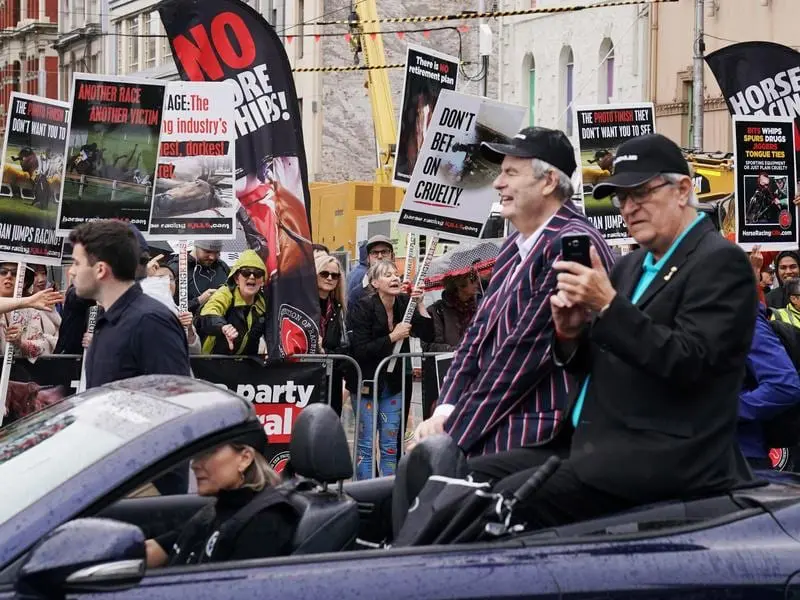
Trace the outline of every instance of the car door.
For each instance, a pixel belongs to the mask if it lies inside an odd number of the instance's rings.
[[[763,514],[734,521],[711,523],[707,527],[681,534],[661,535],[657,533],[622,536],[609,536],[610,540],[564,546],[561,556],[554,553],[548,557],[564,599],[595,599],[678,600],[688,598],[695,600],[783,600],[785,582],[800,554],[800,546],[781,529],[770,514]]]
[[[455,600],[483,598],[526,598],[554,600],[560,597],[554,578],[545,565],[539,565],[537,553],[518,548],[495,548],[485,545],[465,549],[443,548],[347,552],[328,555],[302,556],[234,563],[163,569],[149,572],[137,587],[125,591],[66,596],[74,600],[132,600],[204,598],[225,598],[229,600],[251,600],[255,598],[279,598],[283,600],[318,598],[341,598],[389,596],[422,600],[447,598]]]

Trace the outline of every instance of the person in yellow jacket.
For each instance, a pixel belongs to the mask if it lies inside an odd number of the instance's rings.
[[[784,283],[789,302],[785,308],[772,310],[772,316],[773,320],[781,321],[800,328],[800,279],[793,279]]]
[[[265,325],[266,301],[263,289],[265,284],[266,268],[263,261],[254,250],[248,249],[243,252],[232,267],[226,284],[216,290],[202,308],[196,322],[197,333],[203,338],[203,354],[244,355],[258,354],[259,342],[264,333]]]

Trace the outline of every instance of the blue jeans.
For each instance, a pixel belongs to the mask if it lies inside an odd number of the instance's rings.
[[[379,438],[380,456],[379,473],[383,476],[394,475],[397,466],[398,438],[401,427],[402,391],[393,394],[384,386],[379,394],[378,407],[378,421],[377,426]],[[374,446],[373,413],[373,396],[362,397],[359,409],[359,415],[357,445],[357,459],[356,480],[370,479],[373,475]]]

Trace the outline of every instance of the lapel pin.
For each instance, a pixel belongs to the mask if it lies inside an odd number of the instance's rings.
[[[671,277],[678,271],[677,267],[673,266],[670,270],[668,274],[663,277],[664,281],[670,281]]]

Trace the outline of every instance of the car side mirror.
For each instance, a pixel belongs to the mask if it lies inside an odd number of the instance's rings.
[[[18,592],[51,597],[62,597],[67,593],[85,593],[126,589],[138,584],[144,576],[146,561],[145,538],[141,529],[133,525],[109,519],[91,518],[81,518],[61,525],[41,540],[32,550],[20,569],[17,581]]]

